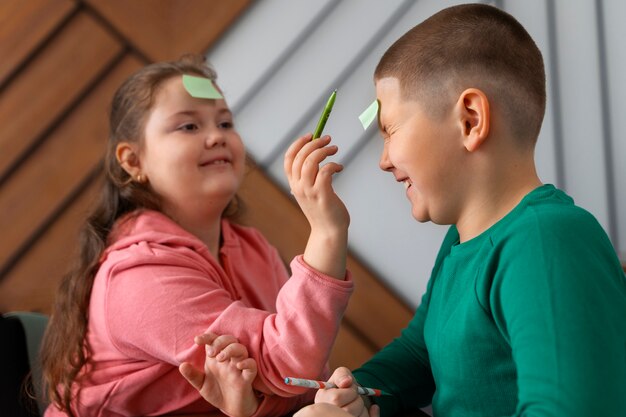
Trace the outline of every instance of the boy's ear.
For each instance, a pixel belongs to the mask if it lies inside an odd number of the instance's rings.
[[[488,98],[480,89],[473,88],[469,88],[462,92],[457,103],[459,111],[459,121],[462,132],[464,146],[470,153],[479,148],[488,136],[490,128],[490,108]]]
[[[115,153],[117,161],[119,162],[121,166],[132,178],[136,178],[140,174],[141,170],[140,160],[135,145],[127,142],[121,142],[117,144]]]

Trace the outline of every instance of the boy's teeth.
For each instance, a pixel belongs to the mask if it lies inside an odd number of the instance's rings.
[[[408,189],[411,184],[410,183],[408,180],[407,180],[403,181],[403,182],[405,190]]]

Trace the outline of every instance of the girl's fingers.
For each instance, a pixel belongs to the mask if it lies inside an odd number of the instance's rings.
[[[228,359],[244,359],[248,357],[248,353],[247,348],[243,345],[239,343],[232,343],[225,347],[215,358],[219,361],[224,361]]]
[[[209,351],[212,351],[212,356],[214,356],[221,352],[225,348],[229,345],[234,343],[238,343],[238,339],[231,335],[219,335],[213,342],[210,347],[212,349],[207,349],[207,353],[209,354]]]
[[[320,168],[319,172],[316,177],[316,184],[325,182],[326,181],[330,181],[331,177],[335,174],[342,171],[344,167],[340,164],[333,162],[329,162]]]
[[[324,167],[320,165],[329,157],[336,154],[338,150],[338,147],[334,145],[321,148],[311,152],[304,162],[302,168],[302,172],[301,176],[308,178],[311,183],[314,183],[319,171]]]
[[[288,179],[292,177],[292,167],[296,156],[305,144],[311,141],[312,135],[313,134],[309,134],[299,138],[290,145],[285,154],[284,159],[284,171]]]
[[[326,135],[318,139],[307,142],[301,147],[294,157],[290,167],[290,179],[297,181],[301,179],[303,166],[306,163],[311,166],[310,158],[311,154],[316,153],[321,149],[325,149],[326,145],[330,142],[330,136]],[[318,161],[324,160],[323,158]]]
[[[210,332],[206,332],[206,333],[199,335],[195,336],[194,341],[195,343],[199,345],[206,344],[211,344],[218,336],[219,335]]]
[[[247,358],[240,361],[236,364],[237,369],[242,370],[247,370],[257,372],[257,365],[256,361],[252,358]]]
[[[251,358],[247,358],[237,363],[236,368],[242,371],[242,376],[245,382],[252,382],[256,376],[257,372],[257,365],[255,360]]]
[[[245,382],[251,384],[254,380],[256,376],[256,372],[252,372],[251,370],[245,369],[242,372],[242,377]]]
[[[311,150],[301,161],[301,162],[298,166],[298,160],[294,165],[294,171],[299,169],[300,180],[304,186],[309,187],[313,186],[321,166],[322,162],[330,156],[336,154],[338,150],[337,146],[331,145],[333,146],[326,146]],[[299,156],[303,156],[304,152],[301,152]]]
[[[183,376],[192,386],[198,390],[202,388],[205,376],[203,372],[195,368],[194,366],[187,362],[183,362],[179,367],[179,371]]]

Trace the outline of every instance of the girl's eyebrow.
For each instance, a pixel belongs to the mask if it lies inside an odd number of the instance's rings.
[[[197,116],[201,113],[197,110],[194,110],[190,109],[188,110],[182,110],[174,113],[169,116],[168,118],[173,118],[179,116]],[[219,115],[225,114],[229,115],[233,115],[230,109],[225,107],[224,107],[217,109],[218,116]]]
[[[182,115],[194,116],[198,114],[198,112],[194,110],[184,110],[176,112],[169,116],[170,118]]]
[[[226,107],[222,107],[224,108],[219,108],[218,111],[219,114],[225,114],[232,115],[232,113],[230,109]]]

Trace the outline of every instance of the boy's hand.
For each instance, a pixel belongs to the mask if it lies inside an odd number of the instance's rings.
[[[227,335],[219,336],[209,333],[195,337],[194,342],[199,345],[205,345],[206,354],[204,372],[195,368],[189,363],[182,363],[179,368],[180,372],[194,388],[196,388],[205,400],[229,416],[244,417],[251,416],[257,409],[259,400],[253,391],[252,383],[257,373],[257,366],[255,360],[248,357],[248,350],[233,336]]]
[[[303,408],[299,411],[292,417],[352,417],[352,414],[332,404],[324,403],[316,403]],[[369,411],[369,417],[379,417],[380,415],[378,407],[374,404]]]
[[[348,368],[342,367],[336,369],[328,381],[333,383],[339,388],[327,389],[322,389],[318,390],[315,399],[315,404],[330,403],[340,408],[352,416],[359,417],[378,416],[378,407],[373,406],[370,413],[368,409],[369,404],[365,404],[364,400],[357,392],[357,386],[354,378]]]

